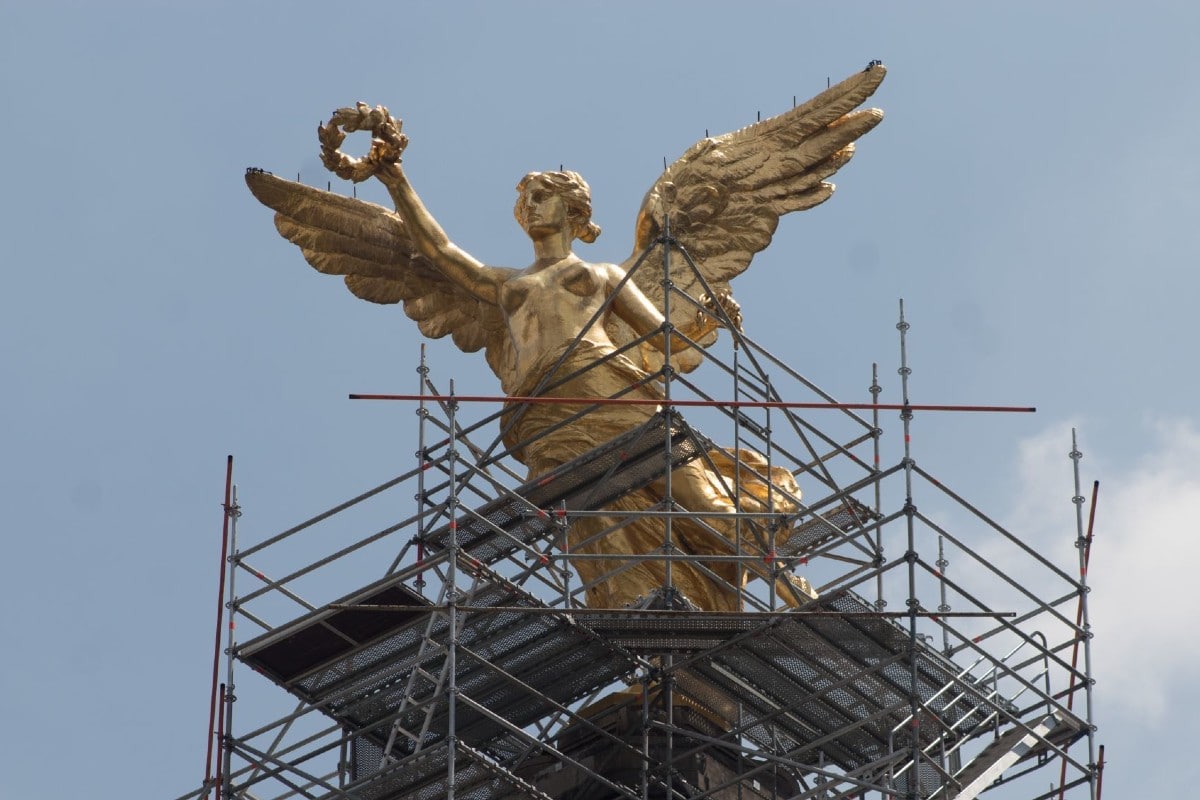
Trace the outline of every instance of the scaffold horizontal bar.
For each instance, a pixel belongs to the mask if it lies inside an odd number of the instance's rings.
[[[644,618],[677,616],[690,619],[718,618],[753,622],[780,619],[795,619],[798,615],[855,618],[907,618],[915,615],[908,611],[859,611],[855,612],[819,610],[806,611],[748,612],[733,615],[720,611],[660,609],[652,610],[621,608],[613,609],[593,608],[566,609],[554,607],[521,607],[520,614],[546,614],[558,616],[621,616]],[[345,610],[409,613],[446,613],[450,605],[395,605],[329,604],[330,609]],[[1013,618],[1017,612],[1006,611],[950,612],[915,612],[916,617],[935,619],[957,617]],[[514,606],[478,606],[455,604],[456,611],[463,613],[513,613]]]
[[[866,410],[977,412],[1005,412],[1036,413],[1036,407],[979,405],[856,403],[729,400],[725,401],[715,400],[617,397],[619,398],[480,395],[365,394],[353,393],[348,396],[350,400],[379,400],[425,402],[488,402],[563,405],[623,405],[739,408]]]

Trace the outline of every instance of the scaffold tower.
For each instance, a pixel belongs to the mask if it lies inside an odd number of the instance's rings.
[[[873,366],[867,401],[838,400],[731,324],[729,342],[706,351],[703,367],[685,376],[665,366],[656,377],[664,397],[645,423],[544,474],[527,475],[502,434],[514,413],[550,399],[462,396],[436,382],[422,350],[417,393],[391,398],[418,408],[418,450],[413,468],[285,531],[247,541],[238,535],[239,501],[227,471],[220,593],[238,632],[218,619],[209,756],[203,786],[181,798],[276,800],[291,798],[542,800],[822,798],[1001,798],[1098,797],[1103,755],[1095,749],[1087,582],[1090,528],[1074,445],[1075,513],[1064,515],[1063,535],[1077,542],[1079,563],[1058,564],[918,464],[912,452],[911,427],[939,412],[1001,413],[1029,408],[920,406],[909,402],[908,323],[900,306],[898,403],[886,404]],[[737,464],[733,476],[785,468],[803,494],[773,484],[758,511],[735,505],[718,521],[696,513],[671,494],[672,475],[694,462],[741,451],[760,453],[765,464]],[[572,526],[591,519],[599,542],[637,520],[652,520],[663,533],[658,547],[601,557],[569,536]],[[653,564],[665,578],[657,589],[619,609],[588,605],[589,592],[640,564]],[[670,578],[685,565],[737,596],[733,610],[702,610]],[[291,711],[251,720],[236,700],[251,691],[290,699]],[[608,404],[645,402],[619,396],[586,398],[571,421],[581,424]],[[643,268],[687,255],[666,231]],[[688,548],[677,539],[681,519],[707,540],[705,548]],[[621,502],[652,486],[665,500],[647,507]]]

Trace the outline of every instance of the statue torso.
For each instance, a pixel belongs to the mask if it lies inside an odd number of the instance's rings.
[[[516,356],[516,368],[520,378],[514,383],[523,383],[529,376],[525,374],[541,355],[564,346],[577,338],[584,327],[604,306],[611,288],[608,267],[590,264],[571,254],[560,261],[541,268],[528,270],[506,281],[499,289],[499,301],[508,323],[509,331]],[[586,332],[582,338],[602,346],[613,347],[603,325],[610,311],[606,310]]]

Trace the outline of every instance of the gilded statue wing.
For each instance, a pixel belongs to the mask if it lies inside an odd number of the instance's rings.
[[[485,348],[488,363],[499,376],[510,370],[512,356],[505,321],[498,306],[479,299],[444,277],[428,259],[415,250],[401,216],[383,206],[323,191],[254,169],[247,171],[246,181],[255,198],[275,211],[275,224],[281,236],[299,246],[309,264],[322,273],[344,276],[346,286],[358,298],[381,304],[402,303],[406,315],[416,322],[422,334],[433,339],[450,335],[454,343],[466,353]]]
[[[631,270],[643,252],[661,237],[668,218],[670,235],[684,248],[699,270],[699,276],[679,253],[672,253],[671,278],[676,289],[693,298],[727,294],[729,280],[746,270],[755,254],[768,246],[782,214],[814,207],[830,197],[835,186],[824,181],[852,158],[855,141],[883,119],[881,110],[857,108],[877,89],[887,71],[875,61],[864,70],[789,111],[722,136],[701,140],[665,170],[644,198],[636,223],[634,252],[622,266]],[[657,254],[635,270],[632,279],[655,304],[663,308],[662,261]],[[695,318],[697,307],[681,298],[671,300],[672,323],[686,331]],[[629,330],[609,330],[619,342],[633,339]],[[686,370],[700,362],[694,355],[675,365]],[[712,344],[716,335],[711,335],[700,344]],[[647,346],[642,357],[652,357]]]

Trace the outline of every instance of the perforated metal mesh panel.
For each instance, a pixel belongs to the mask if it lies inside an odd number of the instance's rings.
[[[684,613],[667,613],[648,611],[631,611],[619,614],[581,610],[572,613],[574,618],[610,642],[636,653],[655,654],[695,652],[726,644],[736,635],[760,628],[763,624],[761,616],[746,614]]]
[[[557,704],[566,705],[632,671],[634,664],[626,654],[591,636],[589,632],[556,615],[488,614],[468,641],[465,633],[458,654],[456,680],[459,692],[520,728],[553,712]],[[470,744],[483,745],[505,731],[502,725],[460,702],[456,716],[457,737]],[[446,732],[448,703],[441,699],[437,700],[430,738],[439,738]],[[403,724],[413,727],[419,719],[415,716]]]
[[[363,736],[354,741],[352,756],[352,779],[345,790],[346,794],[364,800],[385,800],[402,797],[406,800],[444,800],[448,792],[449,744],[444,742],[380,769],[381,750],[376,743]],[[553,800],[505,769],[482,752],[461,744],[456,748],[454,788],[456,797],[471,800],[492,800],[503,797],[535,798],[541,800]]]
[[[498,577],[487,572],[460,616],[454,681],[461,697],[470,699],[519,728],[532,723],[634,671],[633,657],[560,613],[549,613],[541,602]],[[384,619],[400,619],[404,623],[369,642],[295,678],[279,676],[280,683],[360,735],[355,737],[358,765],[374,759],[372,771],[376,770],[396,714],[407,705],[408,709],[397,721],[402,730],[391,752],[397,758],[417,752],[417,739],[423,748],[437,747],[447,738],[449,706],[445,688],[435,694],[437,676],[442,673],[450,640],[449,614],[428,607],[422,614],[391,616],[385,611],[374,612]],[[455,733],[463,747],[478,747],[501,755],[509,735],[503,725],[464,702],[457,703]],[[443,769],[446,763],[430,768],[437,756],[414,759],[412,769]],[[395,787],[410,779],[402,769],[387,784]],[[286,661],[277,650],[262,649],[282,661]],[[430,646],[421,647],[428,626]],[[299,640],[288,636],[284,643]]]
[[[880,517],[874,510],[849,497],[848,501],[828,510],[820,510],[812,517],[803,521],[795,527],[789,537],[777,550],[781,556],[790,557],[801,555],[811,551],[843,533],[849,533],[867,526]]]
[[[765,748],[815,756],[817,751],[847,770],[858,769],[912,743],[912,726],[903,724],[911,712],[910,694],[912,690],[938,719],[964,736],[982,722],[988,710],[969,693],[969,684],[957,677],[957,667],[920,643],[911,657],[909,634],[891,621],[875,617],[796,613],[781,616],[751,635],[734,638],[729,645],[717,647],[679,670],[677,677],[680,690],[744,728],[746,736]],[[824,612],[871,613],[868,604],[850,594],[823,599],[817,608]],[[917,729],[922,745],[939,738],[942,730],[929,719]]]
[[[520,726],[552,712],[555,703],[570,703],[634,670],[631,657],[560,614],[521,612],[545,607],[511,585],[500,582],[483,586],[471,600],[472,606],[511,609],[473,612],[468,606],[461,615],[455,681],[461,693]],[[413,669],[419,667],[432,677],[441,674],[449,641],[449,617],[438,611],[430,635],[433,647],[420,648],[427,620],[418,619],[295,683],[291,688],[311,702],[322,704],[328,714],[358,729],[370,728],[401,708]],[[503,729],[499,724],[460,703],[457,718],[457,735],[468,744],[483,744]],[[435,714],[425,742],[436,741],[446,735],[446,698],[435,698]],[[418,679],[411,695],[421,699],[435,688],[430,680]],[[415,733],[420,727],[423,714],[415,712],[401,720],[401,725]],[[533,688],[527,691],[510,678]]]

